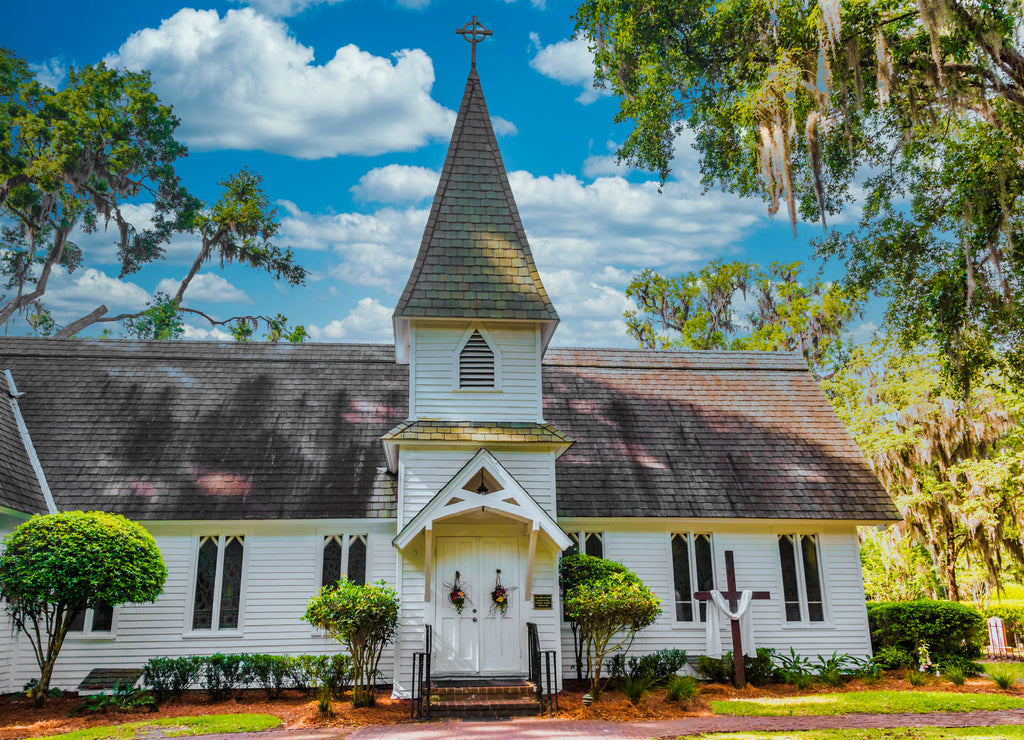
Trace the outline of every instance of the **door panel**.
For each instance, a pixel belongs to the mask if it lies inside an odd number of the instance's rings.
[[[502,582],[506,588],[519,587],[518,539],[514,537],[439,537],[436,542],[437,554],[433,596],[437,642],[434,655],[434,671],[437,675],[474,673],[497,675],[513,675],[521,672],[521,652],[525,637],[525,627],[520,623],[521,608],[516,596],[523,597],[518,591],[510,592],[509,605],[504,615],[496,609],[492,611],[490,594],[495,584],[496,570],[500,568]],[[460,616],[448,597],[457,569],[468,598]]]

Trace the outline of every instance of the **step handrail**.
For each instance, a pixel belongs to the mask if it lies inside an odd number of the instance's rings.
[[[537,625],[531,622],[527,623],[529,662],[529,678],[536,688],[537,698],[542,714],[558,710],[558,695],[555,688],[557,683],[557,650],[541,650]]]
[[[432,628],[431,624],[425,624],[425,642],[424,651],[413,652],[411,696],[411,718],[420,719],[430,719],[431,667],[432,641]]]

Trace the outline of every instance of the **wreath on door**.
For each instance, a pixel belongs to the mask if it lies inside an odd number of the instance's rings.
[[[496,573],[495,586],[491,593],[491,613],[500,612],[503,616],[508,608],[510,593],[518,587],[505,587],[501,582],[501,570],[497,568]]]
[[[448,600],[453,606],[457,613],[461,614],[467,600],[469,601],[466,589],[462,586],[460,572],[456,570],[454,581],[449,583],[444,584],[448,592]]]

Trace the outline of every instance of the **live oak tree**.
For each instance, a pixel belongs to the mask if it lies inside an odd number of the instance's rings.
[[[703,350],[709,349],[800,351],[814,373],[820,377],[830,375],[842,357],[842,334],[848,322],[858,314],[862,298],[858,291],[813,279],[801,280],[799,262],[788,264],[772,263],[766,271],[751,263],[714,261],[697,272],[689,272],[676,277],[665,277],[647,268],[631,280],[625,294],[638,305],[638,311],[626,311],[627,332],[645,349],[681,348]],[[749,311],[741,313],[740,300],[748,301]]]
[[[1024,426],[1024,396],[1001,376],[989,374],[966,399],[956,392],[939,371],[939,360],[934,352],[904,350],[891,341],[879,340],[853,351],[845,367],[822,385],[833,406],[870,461],[904,518],[895,528],[901,545],[875,539],[874,545],[889,549],[886,555],[920,582],[915,591],[928,588],[928,576],[919,572],[916,545],[926,549],[947,598],[958,601],[964,596],[959,574],[969,565],[982,566],[991,589],[997,588],[1008,564],[1024,565]]]
[[[4,549],[0,559],[0,594],[16,628],[28,637],[40,670],[40,679],[31,692],[36,706],[45,704],[53,669],[70,626],[88,608],[154,601],[162,592],[167,573],[161,554],[152,536],[140,526],[118,515],[98,512],[66,512],[34,517],[19,526],[4,539]]]
[[[0,326],[21,314],[40,332],[66,338],[96,323],[122,322],[130,334],[169,339],[184,312],[199,316],[214,324],[233,324],[240,319],[255,322],[268,317],[233,317],[219,321],[184,304],[186,291],[204,264],[214,261],[249,265],[296,286],[305,280],[305,270],[295,262],[292,252],[275,246],[271,240],[277,232],[276,214],[263,191],[259,176],[245,169],[221,181],[221,195],[208,205],[186,191],[174,170],[174,164],[187,150],[173,136],[179,121],[152,91],[149,74],[112,70],[101,64],[71,70],[66,86],[56,91],[39,83],[26,63],[8,50],[0,50]],[[113,226],[122,278],[165,256],[166,243],[176,234],[189,234],[199,239],[199,250],[173,296],[156,296],[143,311],[112,315],[104,304],[58,328],[44,303],[54,269],[75,270],[89,257],[69,239],[78,227],[87,233]],[[155,220],[141,231],[124,216],[123,205],[148,197],[156,212]]]
[[[668,177],[676,145],[685,129],[692,133],[704,181],[740,194],[765,198],[774,214],[785,200],[794,229],[798,216],[824,222],[862,191],[865,209],[858,231],[831,235],[817,244],[818,254],[846,261],[848,286],[871,289],[889,299],[888,324],[909,345],[931,340],[942,352],[943,370],[961,393],[990,368],[998,365],[1019,383],[1024,362],[1024,257],[1021,248],[1021,196],[1024,191],[1024,61],[1015,36],[1024,19],[1018,0],[968,3],[958,0],[686,0],[583,0],[577,11],[577,30],[595,51],[595,78],[620,97],[619,121],[633,124],[618,153],[625,161]]]

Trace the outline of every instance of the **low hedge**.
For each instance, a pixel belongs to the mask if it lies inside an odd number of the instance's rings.
[[[907,602],[883,602],[867,604],[873,651],[877,653],[887,648],[902,648],[919,660],[918,648],[923,643],[927,644],[932,661],[939,664],[960,660],[969,661],[982,656],[982,645],[985,638],[985,619],[977,609],[955,602],[928,600]]]
[[[280,656],[261,654],[216,654],[209,656],[159,657],[148,660],[143,671],[143,682],[153,693],[158,702],[178,697],[198,683],[214,701],[231,696],[238,689],[253,687],[263,688],[269,698],[275,698],[286,687],[309,693],[323,686],[337,697],[351,682],[351,662],[347,654]]]

